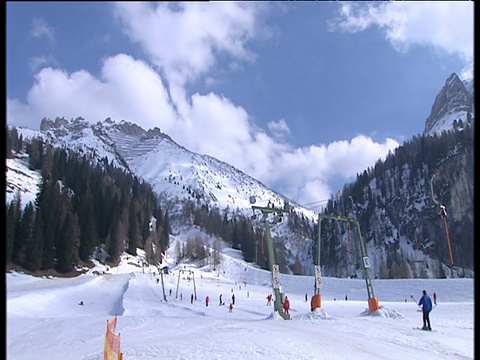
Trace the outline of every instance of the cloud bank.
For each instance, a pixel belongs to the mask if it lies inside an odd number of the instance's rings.
[[[338,17],[332,20],[329,24],[332,31],[343,31],[355,33],[371,27],[376,26],[384,31],[385,38],[389,41],[394,48],[400,51],[406,51],[413,46],[430,46],[450,54],[456,54],[469,63],[473,61],[473,28],[474,24],[473,9],[474,5],[473,1],[418,2],[400,1],[391,1],[387,2],[370,2],[366,4],[351,2],[342,2]]]
[[[380,144],[364,134],[348,140],[341,140],[328,144],[318,144],[296,149],[283,141],[289,134],[288,122],[284,119],[268,123],[270,135],[251,121],[247,110],[220,94],[187,93],[187,84],[198,79],[209,81],[209,73],[220,57],[227,58],[232,64],[255,61],[255,54],[248,49],[249,41],[266,41],[273,31],[263,21],[269,17],[262,3],[217,2],[212,3],[120,3],[115,6],[115,16],[123,32],[131,41],[140,45],[146,55],[146,59],[138,59],[124,53],[105,58],[98,78],[84,70],[69,73],[59,68],[43,68],[35,76],[35,81],[24,104],[16,99],[7,99],[7,120],[11,125],[38,128],[41,118],[46,117],[84,118],[93,123],[109,117],[117,121],[124,119],[136,123],[146,129],[158,127],[173,138],[176,142],[192,151],[213,156],[234,166],[301,204],[327,199],[338,190],[332,188],[332,177],[349,181],[399,145],[394,139],[386,139]],[[445,50],[462,54],[468,58],[468,41],[441,38],[442,28],[433,22],[444,10],[434,10],[426,3],[424,9],[432,14],[421,28],[418,7],[403,2],[404,7],[396,8],[391,5],[359,7],[355,5],[342,3],[339,17],[330,25],[337,30],[360,31],[374,24],[386,30],[386,38],[396,47],[427,43]],[[42,22],[35,25],[36,36],[54,37],[49,25]]]

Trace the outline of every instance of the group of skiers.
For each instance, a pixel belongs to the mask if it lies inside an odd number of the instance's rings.
[[[289,315],[290,303],[290,301],[286,295],[285,298],[283,302],[283,309],[285,314]],[[232,300],[229,306],[229,312],[232,312],[234,307],[235,301],[235,294],[232,294]],[[270,293],[267,297],[267,305],[271,305],[271,302],[273,297]],[[222,294],[220,294],[219,297],[219,306],[224,305],[225,305],[222,298]],[[205,306],[208,307],[210,302],[210,297],[206,296],[205,302]],[[192,295],[192,304],[193,302],[193,293]]]
[[[235,294],[232,294],[232,301],[229,306],[229,312],[232,312],[235,302]],[[219,296],[219,306],[225,305],[225,302],[223,302],[222,295],[221,293]],[[205,301],[205,306],[208,307],[210,302],[210,297],[208,296],[206,296]],[[193,303],[193,293],[192,295],[192,305]]]
[[[417,304],[422,307],[422,315],[423,325],[422,330],[431,330],[430,313],[432,310],[434,305],[437,305],[437,295],[434,291],[433,296],[433,304],[432,300],[425,290],[422,291],[422,296]],[[284,314],[289,315],[290,305],[290,301],[286,295],[283,301],[283,305]],[[231,300],[232,299],[229,305],[229,312],[232,312],[235,302],[235,295],[233,292]],[[266,300],[267,298],[267,305],[271,305],[272,300],[273,298],[272,294],[268,294]],[[206,295],[205,304],[208,308],[210,301],[210,297]],[[225,305],[222,299],[222,293],[219,296],[219,305]],[[193,304],[194,296],[192,293],[191,298],[192,305]],[[83,306],[83,300],[78,304]],[[307,294],[305,294],[305,301],[307,301]],[[170,290],[170,296],[172,293],[171,288]],[[344,299],[347,300],[347,294]],[[180,295],[180,299],[183,297]]]
[[[286,296],[283,302],[283,306],[284,312],[285,314],[289,315],[290,303],[290,301],[287,296]],[[267,305],[270,306],[273,298],[272,294],[268,294],[266,298],[267,300]]]

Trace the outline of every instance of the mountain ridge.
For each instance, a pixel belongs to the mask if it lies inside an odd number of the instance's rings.
[[[79,151],[94,153],[98,159],[106,158],[108,162],[125,168],[137,176],[150,183],[158,194],[169,194],[181,200],[202,200],[204,205],[230,208],[251,211],[250,196],[255,195],[259,203],[277,207],[282,207],[288,203],[309,218],[316,217],[317,213],[302,206],[266,186],[266,185],[231,165],[208,155],[195,153],[178,144],[168,135],[161,132],[159,128],[146,130],[135,124],[124,120],[116,122],[108,118],[93,125],[80,117],[72,120],[58,119],[54,120],[42,119],[40,132],[30,131],[23,133],[28,137],[40,136],[53,145],[56,141],[60,145]]]
[[[257,205],[280,208],[288,207],[306,218],[310,227],[314,229],[318,214],[297,204],[232,166],[211,156],[194,153],[178,144],[157,128],[145,130],[136,124],[124,121],[116,122],[108,118],[93,125],[81,117],[71,120],[61,119],[43,119],[39,131],[26,128],[18,128],[25,138],[41,137],[48,143],[68,148],[82,154],[87,154],[98,162],[104,161],[126,170],[147,182],[164,200],[163,206],[168,209],[177,232],[183,231],[185,225],[192,227],[193,219],[186,219],[182,205],[188,202],[207,209],[216,208],[227,213],[232,219],[236,213],[248,218],[253,214],[250,198],[253,194],[257,199]],[[367,252],[377,252],[379,240],[387,247],[394,244],[400,237],[384,234],[384,229],[400,234],[403,242],[409,247],[407,255],[417,257],[420,250],[418,242],[412,253],[411,245],[417,238],[417,232],[401,230],[409,224],[400,224],[397,213],[403,208],[415,211],[421,203],[427,217],[432,212],[428,200],[430,188],[426,189],[429,175],[437,166],[431,169],[424,165],[422,169],[388,169],[383,179],[394,178],[396,172],[401,176],[393,182],[407,178],[409,171],[416,171],[418,184],[406,191],[403,195],[398,193],[398,186],[389,184],[386,190],[374,182],[362,190],[371,201],[363,204],[359,197],[354,196],[360,210],[363,205],[367,213],[373,202],[372,191],[386,203],[390,200],[403,206],[397,209],[388,209],[389,213],[380,213],[367,220],[374,231],[370,231],[373,241],[367,240]],[[451,116],[466,115],[463,108],[462,96],[454,96],[455,88],[464,95],[467,88],[453,73],[438,94],[429,119],[430,131],[425,130],[425,135],[436,135],[439,130],[462,130]],[[291,214],[287,214],[286,221],[271,229],[276,247],[283,250],[290,268],[296,260],[300,261],[305,274],[313,274],[313,250],[315,246],[315,237],[295,234],[288,227]],[[333,273],[344,276],[362,271],[350,264],[347,270],[325,272],[326,277]],[[372,264],[386,263],[387,253],[383,256],[379,253],[378,259],[373,258]],[[458,205],[463,189],[455,189],[453,198]],[[344,245],[331,246],[331,254],[338,253]],[[400,157],[396,160],[390,156],[384,163],[401,163]],[[421,251],[424,255],[432,246],[427,243]],[[426,235],[434,238],[436,234],[427,230]],[[473,81],[467,83],[473,95]],[[407,194],[413,191],[419,192],[415,197]],[[331,255],[338,267],[338,257]],[[449,165],[453,175],[456,170]],[[462,178],[468,182],[469,175]],[[444,196],[450,195],[442,189]],[[264,226],[257,221],[256,226]],[[7,184],[9,171],[7,166]],[[448,102],[455,100],[453,105]],[[470,98],[463,96],[463,100]]]
[[[435,134],[440,135],[442,131],[446,131],[451,130],[458,122],[469,123],[474,115],[474,96],[473,79],[466,79],[462,81],[456,73],[452,73],[447,79],[444,85],[437,95],[431,109],[431,113],[425,122],[425,127],[424,134],[433,136]]]

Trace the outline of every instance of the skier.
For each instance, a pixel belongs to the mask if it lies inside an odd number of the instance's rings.
[[[206,306],[208,307],[209,303],[209,299],[210,300],[208,295],[207,297],[206,295]]]
[[[233,310],[233,305],[234,304],[230,303],[229,308],[229,312],[232,312]]]
[[[437,296],[435,292],[434,292],[433,296],[434,304],[437,305]]]
[[[420,300],[418,304],[420,306],[422,306],[423,320],[423,325],[422,330],[431,330],[430,320],[429,318],[429,314],[432,309],[432,302],[430,298],[427,294],[425,290],[423,290],[423,295]]]
[[[283,307],[285,314],[289,315],[290,302],[287,296],[286,295],[283,305]]]
[[[267,305],[271,305],[272,297],[272,296],[270,293],[267,297]]]
[[[191,304],[193,304],[194,300],[194,296],[192,292],[191,297]]]
[[[235,305],[235,294],[232,294],[232,304]]]
[[[219,297],[219,306],[223,305],[222,298],[222,294],[220,294]]]

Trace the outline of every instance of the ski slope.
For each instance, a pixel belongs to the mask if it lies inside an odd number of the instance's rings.
[[[291,300],[291,320],[283,320],[265,300],[271,292],[271,274],[243,262],[233,250],[223,254],[222,266],[214,272],[210,267],[198,268],[185,263],[171,268],[162,281],[154,267],[142,267],[140,258],[124,257],[118,268],[108,268],[99,264],[87,273],[75,278],[37,278],[16,272],[6,274],[7,306],[6,359],[94,360],[103,358],[106,322],[118,315],[116,332],[120,334],[124,360],[143,359],[284,359],[410,359],[474,359],[474,304],[473,279],[373,280],[374,290],[382,309],[369,315],[365,280],[323,278],[322,308],[310,312],[310,298],[313,292],[314,277],[281,275],[282,290]],[[415,330],[422,324],[422,315],[412,296],[418,301],[423,289],[438,295],[438,304],[431,313],[432,332]],[[233,312],[227,310],[233,293],[236,297]],[[226,305],[219,305],[220,293]],[[205,301],[208,295],[211,302],[207,307]],[[191,296],[195,294],[197,298],[191,303]]]

